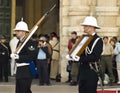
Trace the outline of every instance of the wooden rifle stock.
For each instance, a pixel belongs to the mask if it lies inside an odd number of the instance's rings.
[[[92,41],[93,37],[94,36],[84,35],[83,35],[79,38],[78,38],[77,42],[75,44],[72,48],[68,53],[71,57],[74,56],[81,56],[81,55],[90,42]],[[87,38],[87,39],[84,38],[88,37]],[[84,39],[85,39],[85,40],[84,41]]]
[[[26,34],[25,38],[24,38],[17,48],[15,52],[17,54],[19,54],[22,49],[31,37],[36,31],[38,28],[38,27],[49,13],[56,7],[56,3],[52,8],[43,15],[33,27],[29,32],[30,33]]]

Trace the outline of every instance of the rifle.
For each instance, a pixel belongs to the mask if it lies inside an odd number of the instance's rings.
[[[38,27],[41,23],[46,17],[56,6],[56,5],[57,4],[53,5],[53,7],[43,15],[33,27],[29,32],[29,35],[28,33],[22,41],[17,48],[15,52],[17,54],[19,54],[22,49],[31,37],[36,31],[38,28]]]

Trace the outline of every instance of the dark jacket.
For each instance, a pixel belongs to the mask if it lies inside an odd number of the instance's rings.
[[[68,50],[70,51],[75,43],[77,39],[79,37],[76,37],[76,39],[73,39],[73,38],[68,41]]]
[[[42,49],[46,55],[47,60],[49,57],[50,59],[50,55],[48,50],[48,46],[43,47],[37,48],[37,51],[36,60],[39,52],[39,49]]]
[[[79,93],[96,93],[97,84],[98,78],[98,73],[96,73],[96,65],[94,65],[94,62],[100,61],[99,60],[101,57],[101,55],[103,47],[103,42],[101,38],[96,34],[95,34],[92,41],[88,45],[89,50],[91,51],[91,49],[94,43],[95,45],[92,52],[91,53],[87,51],[84,51],[82,55],[80,56],[80,60],[79,75]],[[96,44],[94,42],[98,37],[100,38]],[[92,69],[89,65],[90,62],[92,62],[91,66],[94,68]],[[86,89],[87,87],[87,91]]]
[[[95,40],[99,37],[100,38],[93,49],[92,53],[90,54],[86,54],[84,50],[83,54],[80,56],[80,62],[83,64],[88,64],[90,62],[95,62],[99,61],[100,57],[101,59],[101,55],[103,48],[103,42],[101,38],[96,34],[95,34],[93,39],[88,46],[91,51],[91,49],[93,44]]]
[[[32,40],[29,40],[20,52],[19,55],[19,59],[16,60],[16,63],[23,63],[30,62],[34,60],[35,60],[36,56],[36,52],[37,46],[35,45],[34,44]],[[16,76],[17,79],[22,78],[28,78],[33,76],[31,75],[29,65],[25,66],[17,67],[17,71]]]
[[[0,44],[0,62],[4,63],[9,61],[8,60],[10,59],[9,53],[10,55],[10,48],[8,44],[6,43],[2,44],[1,42]]]

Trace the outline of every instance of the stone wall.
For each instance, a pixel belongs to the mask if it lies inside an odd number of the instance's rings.
[[[120,15],[119,17],[120,11],[119,9],[120,5],[120,1],[118,0],[60,0],[60,34],[60,43],[61,41],[60,48],[60,54],[61,70],[62,82],[66,81],[68,73],[66,71],[67,59],[66,61],[65,57],[68,51],[67,48],[68,41],[70,37],[70,34],[73,30],[78,32],[78,35],[82,35],[83,33],[82,26],[81,28],[80,23],[82,23],[84,18],[89,15],[92,15],[96,17],[98,21],[98,23],[101,27],[103,29],[97,30],[97,32],[101,37],[104,36],[110,36],[108,37],[116,36],[120,36],[119,32],[120,24]]]

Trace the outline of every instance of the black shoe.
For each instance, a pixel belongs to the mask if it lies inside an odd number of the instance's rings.
[[[109,85],[109,86],[113,86],[113,84],[110,80]]]
[[[51,83],[46,83],[47,86],[51,86]]]
[[[44,86],[44,83],[39,83],[40,86]]]
[[[2,82],[4,81],[0,79],[0,82]]]
[[[64,83],[70,83],[70,80],[68,80]]]
[[[77,84],[77,82],[71,82],[70,85],[72,86],[76,86]]]
[[[5,82],[8,82],[8,80],[5,80]]]
[[[8,82],[8,78],[7,79],[6,77],[5,82]]]
[[[57,80],[54,78],[49,78],[52,80]]]

